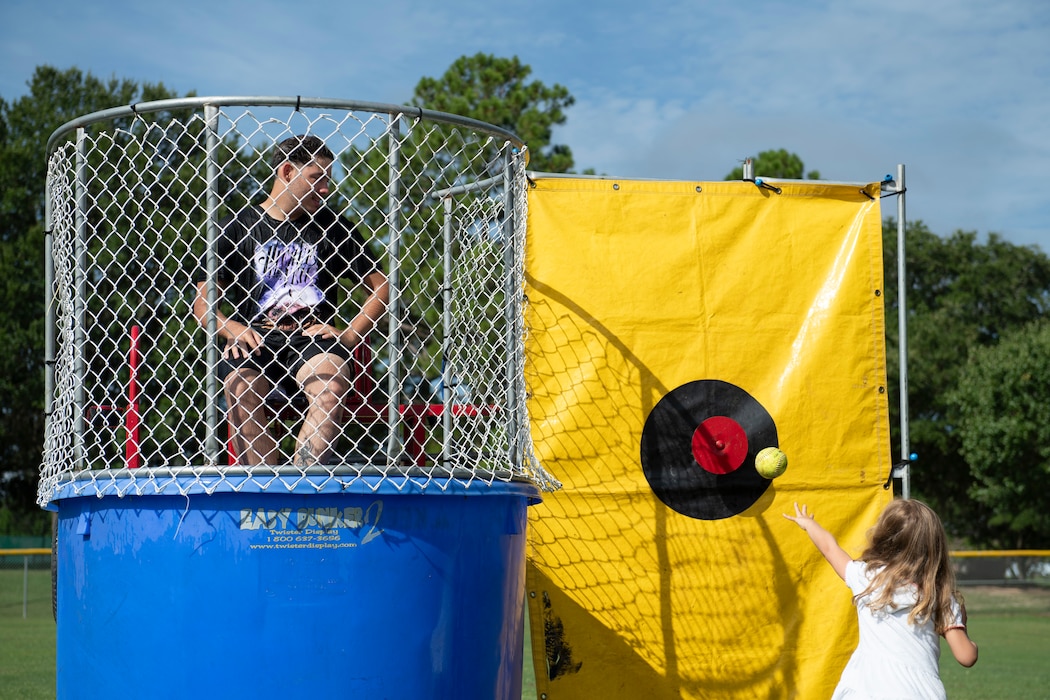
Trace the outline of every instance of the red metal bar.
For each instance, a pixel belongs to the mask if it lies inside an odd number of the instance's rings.
[[[126,441],[126,463],[129,470],[141,467],[140,438],[140,423],[141,419],[138,395],[139,390],[138,381],[139,349],[139,339],[140,329],[139,325],[132,325],[130,331],[129,367],[128,409],[125,415]]]

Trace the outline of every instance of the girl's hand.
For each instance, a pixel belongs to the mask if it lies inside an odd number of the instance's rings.
[[[800,506],[795,502],[795,516],[784,514],[784,517],[796,523],[801,529],[805,531],[813,543],[828,562],[839,577],[845,580],[846,567],[852,560],[849,554],[842,549],[833,535],[816,522],[813,515],[805,505]]]
[[[800,507],[797,501],[794,505],[795,511],[795,515],[783,514],[785,518],[794,522],[804,531],[808,531],[808,527],[815,522],[814,515],[808,511],[808,507],[804,504]]]

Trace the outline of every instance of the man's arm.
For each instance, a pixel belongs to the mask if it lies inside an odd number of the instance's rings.
[[[385,312],[389,301],[389,285],[386,277],[381,271],[374,271],[363,278],[363,283],[370,291],[361,308],[348,327],[339,334],[339,340],[349,347],[353,347],[368,335]]]
[[[229,318],[218,309],[215,310],[217,333],[228,341],[223,352],[223,357],[232,356],[236,357],[255,351],[262,343],[262,337],[249,326]],[[192,309],[194,315],[198,322],[203,328],[207,329],[207,324],[209,307],[208,298],[208,286],[206,281],[197,283],[197,290]]]
[[[373,271],[363,278],[363,283],[369,290],[369,294],[351,323],[345,328],[341,329],[326,323],[319,323],[304,329],[303,334],[335,338],[348,348],[353,348],[368,335],[385,312],[389,299],[389,285],[386,277],[381,271]]]
[[[807,533],[813,543],[832,567],[838,576],[844,580],[846,565],[853,560],[848,553],[840,546],[834,536],[815,521],[813,514],[809,513],[805,505],[800,507],[796,502],[795,507],[795,516],[784,514],[785,518],[793,521]]]

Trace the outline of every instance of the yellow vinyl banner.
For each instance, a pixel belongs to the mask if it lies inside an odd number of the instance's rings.
[[[771,189],[746,182],[655,182],[543,178],[530,182],[526,254],[527,328],[526,368],[531,426],[539,460],[564,486],[530,509],[527,594],[538,695],[546,700],[828,698],[857,639],[850,593],[797,526],[781,516],[806,502],[854,557],[891,492],[883,488],[891,469],[886,378],[879,185],[784,182]],[[758,474],[754,457],[765,447],[779,447],[789,458],[786,472],[772,480]]]

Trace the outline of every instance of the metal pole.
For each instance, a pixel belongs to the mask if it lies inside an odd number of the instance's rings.
[[[906,292],[907,287],[905,253],[905,166],[898,163],[897,170],[896,183],[898,195],[897,202],[897,224],[898,286],[899,370],[901,453],[902,466],[900,472],[902,497],[906,499],[910,498],[910,446],[908,402],[907,341],[907,315]]]
[[[87,142],[85,129],[79,128],[76,134],[76,194],[75,217],[77,233],[75,246],[74,285],[74,361],[76,381],[74,404],[74,461],[83,468],[86,457],[85,423],[84,419],[86,398],[84,387],[86,374],[85,351],[87,341],[86,326],[87,307],[86,303],[87,249],[88,226],[86,213],[88,206],[88,168],[86,152]]]
[[[49,190],[45,199],[45,228],[44,251],[45,284],[44,293],[45,310],[44,347],[45,391],[44,413],[45,419],[45,445],[50,444],[50,439],[54,401],[56,350],[56,327],[57,323],[54,296],[55,273],[54,258],[54,245],[52,203],[52,194]],[[65,178],[66,172],[51,174],[51,162],[48,166],[49,179],[61,177]]]
[[[401,346],[400,253],[402,236],[400,178],[400,125],[401,115],[395,115],[391,121],[388,133],[389,142],[388,155],[388,199],[387,226],[390,238],[388,284],[389,291],[388,310],[388,337],[389,341],[387,386],[388,390],[388,423],[389,431],[387,452],[390,461],[399,462],[403,447],[399,438],[398,427],[401,421],[399,413],[401,368],[403,354]]]
[[[754,171],[753,162],[751,158],[746,158],[743,164],[742,169],[742,179],[746,181],[754,181]]]
[[[443,327],[442,340],[443,345],[441,375],[442,428],[443,436],[441,450],[441,465],[449,469],[452,447],[452,393],[450,389],[453,370],[452,364],[448,360],[452,343],[449,339],[452,334],[452,306],[453,302],[452,283],[452,267],[453,263],[452,234],[453,201],[451,193],[443,199],[444,220],[443,225],[443,272],[442,295],[443,300],[442,323]]]
[[[207,334],[206,362],[207,366],[206,387],[207,394],[205,454],[213,466],[219,463],[221,452],[218,430],[218,384],[217,375],[218,355],[217,332],[218,282],[217,278],[218,262],[216,249],[218,236],[217,218],[219,199],[217,187],[219,172],[217,156],[219,142],[218,135],[218,108],[209,104],[204,106],[207,137],[206,172],[207,176],[206,223],[206,269],[208,310],[206,320]]]
[[[517,383],[523,360],[518,351],[522,342],[520,290],[516,288],[517,275],[516,271],[517,251],[514,180],[512,173],[514,162],[511,143],[505,143],[503,165],[503,208],[504,216],[502,236],[504,259],[504,307],[506,332],[505,343],[505,357],[508,417],[509,460],[514,470],[522,467],[523,450],[521,444],[522,417],[517,407]]]

